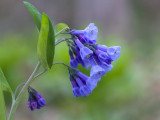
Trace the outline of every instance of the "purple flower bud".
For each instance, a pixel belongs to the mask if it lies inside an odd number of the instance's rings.
[[[31,107],[34,109],[38,108],[37,107],[37,102],[31,102]]]
[[[31,103],[32,102],[28,101],[27,106],[29,108],[31,108]]]
[[[106,72],[102,67],[98,65],[93,65],[95,66],[92,66],[90,74],[90,77],[93,79],[98,79],[106,74]]]
[[[74,57],[72,52],[69,48],[69,53],[70,59],[74,59]]]
[[[78,63],[80,63],[84,68],[85,66],[85,65],[82,59],[81,58],[80,54],[79,56],[76,56],[76,59]]]
[[[79,87],[74,87],[72,90],[73,93],[76,98],[80,96],[81,95],[79,91]]]
[[[41,109],[41,107],[38,103],[37,109]]]
[[[41,108],[42,107],[46,105],[46,103],[45,99],[41,98],[38,100],[38,104]]]
[[[39,93],[36,94],[36,98],[38,101],[41,97],[42,99],[42,95]]]
[[[77,68],[78,67],[78,63],[76,59],[71,59],[70,62],[70,66],[73,68]]]
[[[33,111],[35,109],[39,109],[45,105],[46,105],[46,101],[43,99],[41,94],[39,93],[34,89],[30,87],[28,87],[29,97],[28,102],[28,106],[27,104],[28,108],[31,108],[29,109]]]
[[[79,88],[75,80],[71,80],[72,86],[73,87],[72,91],[74,95],[76,98],[80,96]],[[71,79],[72,79],[72,78],[71,77]]]

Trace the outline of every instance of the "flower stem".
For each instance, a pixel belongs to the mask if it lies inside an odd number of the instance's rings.
[[[16,94],[18,90],[21,86],[25,85],[25,83],[21,83],[20,86],[19,84],[15,91],[14,96],[14,98],[16,98]]]
[[[45,70],[41,72],[36,75],[35,75],[33,79],[35,79],[47,71],[48,70]]]
[[[67,67],[68,68],[69,68],[71,67],[62,62],[54,62],[56,63],[52,63],[54,64],[52,65],[61,64]]]
[[[36,75],[36,73],[38,70],[40,66],[40,62],[38,62],[38,63],[30,76],[26,83],[23,83],[19,85],[15,91],[15,96],[16,94],[18,89],[23,85],[24,85],[20,92],[19,93],[17,97],[17,98],[12,100],[12,104],[8,118],[8,120],[13,120],[13,118],[15,114],[17,108],[24,94],[28,87],[34,79],[46,72],[46,70],[45,70],[41,72]],[[71,39],[69,38],[63,38],[61,39],[57,41],[56,41],[55,45],[57,45],[62,42]],[[58,63],[53,63],[53,65],[56,64],[62,64],[68,67],[68,68],[70,67],[65,64],[60,62],[56,62]]]
[[[69,29],[69,27],[64,27],[62,30],[55,34],[55,37],[57,37],[60,33],[66,29]]]
[[[31,82],[34,78],[34,76],[38,70],[40,66],[40,62],[38,62],[38,63],[33,71],[31,75],[21,90],[19,94],[16,99],[16,100],[13,101],[12,104],[8,119],[9,120],[13,120],[14,115],[18,106],[18,105],[20,102],[24,94]]]
[[[57,45],[62,42],[65,41],[69,40],[70,39],[72,38],[61,38],[63,39],[59,39],[59,40],[55,42],[55,45]]]

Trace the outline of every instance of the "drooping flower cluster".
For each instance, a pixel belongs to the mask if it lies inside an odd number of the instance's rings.
[[[28,109],[29,107],[32,112],[34,109],[39,109],[45,106],[46,105],[46,101],[45,100],[40,93],[39,93],[34,89],[30,87],[28,87],[29,98],[28,99]]]
[[[97,37],[98,29],[94,24],[95,23],[90,23],[86,28],[85,30],[73,30],[69,31],[72,37],[72,41],[68,41],[70,60],[71,58],[70,62],[71,68],[73,68],[73,70],[70,70],[70,78],[73,88],[73,93],[75,97],[77,97],[81,95],[82,97],[86,97],[88,95],[92,93],[93,89],[97,86],[97,82],[101,80],[101,77],[105,75],[107,71],[108,71],[112,70],[113,66],[111,64],[112,61],[116,61],[118,57],[119,57],[121,53],[120,52],[121,47],[120,46],[116,46],[108,47],[104,45],[97,44],[96,42]],[[78,71],[74,69],[78,67],[78,64],[80,64],[84,67],[88,69],[91,67],[90,76],[91,77],[89,77]]]
[[[94,82],[92,81],[91,83],[91,78],[79,71],[75,69],[69,68],[70,80],[73,87],[73,90],[72,90],[75,97],[80,97],[78,96],[86,97],[86,96],[91,94],[93,89],[96,87],[96,82]]]

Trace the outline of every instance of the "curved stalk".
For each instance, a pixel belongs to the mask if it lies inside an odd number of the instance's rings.
[[[9,115],[8,120],[13,120],[13,118],[19,103],[20,103],[20,101],[22,98],[25,92],[30,84],[34,77],[34,76],[38,70],[40,66],[40,62],[39,61],[35,68],[33,72],[23,87],[20,92],[15,101],[13,101]]]
[[[34,79],[46,72],[48,70],[45,70],[41,72],[36,75],[36,73],[38,70],[40,66],[40,62],[38,62],[38,63],[30,76],[26,83],[23,83],[18,86],[15,92],[15,96],[16,94],[18,89],[23,85],[24,85],[20,92],[19,93],[17,97],[17,98],[12,100],[12,104],[8,118],[8,120],[13,120],[13,118],[15,114],[17,108],[20,102],[20,101],[22,98],[24,94],[28,87]],[[61,39],[57,41],[56,41],[55,45],[57,45],[62,42],[71,39],[69,38],[63,38]],[[56,64],[62,64],[68,67],[68,68],[70,67],[65,64],[61,62],[56,62],[58,63],[53,63],[53,65]]]
[[[16,89],[14,94],[14,98],[16,98],[16,94],[19,88],[23,86],[24,84],[25,86],[25,83],[21,83]]]
[[[68,28],[69,30],[69,27],[64,27],[62,30],[55,34],[55,38],[56,37],[63,31]]]
[[[72,38],[61,38],[63,39],[58,39],[60,40],[56,41],[55,45],[57,45],[62,42],[65,41],[69,40],[70,39]]]

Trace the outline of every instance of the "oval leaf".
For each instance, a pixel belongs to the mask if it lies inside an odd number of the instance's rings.
[[[4,98],[2,87],[2,81],[0,79],[0,120],[7,120],[6,110]]]
[[[55,35],[52,23],[50,19],[49,18],[48,16],[49,24],[49,30],[47,42],[47,59],[48,67],[51,68],[53,63],[55,48]]]
[[[40,31],[41,25],[41,15],[37,9],[36,10],[36,6],[35,8],[31,3],[24,1],[24,3],[31,15],[39,31]]]
[[[3,91],[6,90],[10,92],[12,96],[13,99],[13,92],[8,83],[5,77],[1,68],[0,69],[0,120],[7,120],[6,108],[5,103]]]
[[[56,35],[57,35],[62,32],[63,32],[70,27],[67,27],[69,26],[63,23],[60,23],[56,25]]]
[[[11,93],[12,97],[13,96],[13,92],[5,77],[1,68],[0,69],[0,80],[2,85],[2,89]]]
[[[42,17],[42,19],[40,32],[39,37],[37,49],[39,59],[43,67],[46,69],[48,68],[47,61],[47,42],[49,30],[49,21],[47,15],[46,16],[43,12]]]

